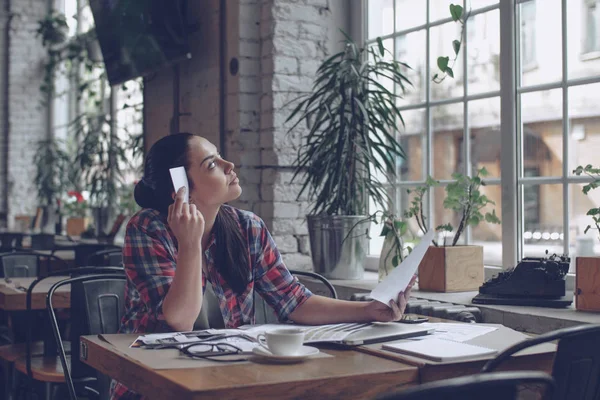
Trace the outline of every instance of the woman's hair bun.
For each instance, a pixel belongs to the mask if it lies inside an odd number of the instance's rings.
[[[153,208],[154,202],[154,198],[155,196],[153,188],[148,185],[144,179],[141,179],[136,185],[134,191],[134,197],[136,202],[140,207],[145,208]]]

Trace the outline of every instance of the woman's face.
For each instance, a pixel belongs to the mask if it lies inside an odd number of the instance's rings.
[[[190,179],[190,201],[199,206],[217,206],[236,199],[241,195],[242,191],[236,174],[234,171],[234,164],[223,159],[219,155],[215,146],[207,140],[201,137],[196,136],[191,138],[189,141],[188,157],[189,161],[187,172]]]

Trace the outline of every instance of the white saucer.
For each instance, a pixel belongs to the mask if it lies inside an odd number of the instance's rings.
[[[310,357],[319,353],[319,349],[314,347],[306,346],[302,346],[299,352],[295,355],[285,356],[275,355],[270,352],[262,346],[258,346],[252,349],[253,354],[267,360],[280,363],[293,363],[302,361]]]

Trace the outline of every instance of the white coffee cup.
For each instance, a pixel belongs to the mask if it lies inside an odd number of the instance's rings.
[[[281,328],[259,334],[257,337],[259,344],[273,354],[281,356],[290,356],[297,355],[302,347],[304,338],[304,331],[297,328]]]

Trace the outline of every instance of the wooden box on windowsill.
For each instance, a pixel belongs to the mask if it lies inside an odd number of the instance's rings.
[[[450,292],[471,291],[478,290],[484,281],[483,246],[458,246],[440,247],[430,246],[427,251],[419,266],[418,278],[419,278],[418,286],[420,291]]]
[[[589,311],[600,311],[600,257],[576,257],[576,286],[575,290],[576,308],[578,310]]]

